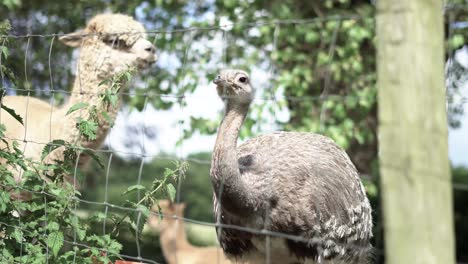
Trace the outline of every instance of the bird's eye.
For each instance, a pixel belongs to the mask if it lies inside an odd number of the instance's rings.
[[[241,83],[246,83],[247,79],[246,77],[240,77],[239,80]]]

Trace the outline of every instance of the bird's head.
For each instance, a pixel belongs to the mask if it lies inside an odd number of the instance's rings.
[[[251,102],[254,97],[255,91],[251,85],[250,78],[247,72],[237,69],[225,69],[221,70],[213,82],[217,85],[217,90],[218,94],[222,99],[238,103],[247,104]]]

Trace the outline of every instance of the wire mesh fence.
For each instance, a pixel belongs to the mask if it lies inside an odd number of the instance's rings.
[[[300,129],[327,134],[344,147],[353,148],[369,140],[376,146],[376,121],[363,117],[351,119],[361,123],[349,124],[345,128],[371,131],[364,135],[358,131],[343,137],[335,122],[339,122],[345,118],[335,118],[330,122],[331,115],[353,116],[352,106],[360,105],[366,109],[365,115],[375,115],[375,76],[362,71],[362,76],[354,76],[351,88],[343,87],[338,71],[333,70],[335,60],[341,60],[346,51],[341,44],[348,36],[348,29],[361,20],[372,23],[374,18],[357,15],[330,16],[308,19],[273,20],[237,23],[228,21],[223,25],[164,30],[149,30],[145,32],[158,50],[159,41],[171,35],[181,35],[187,45],[177,53],[165,53],[165,63],[158,62],[158,68],[178,68],[166,75],[170,80],[154,82],[146,75],[151,74],[161,78],[153,71],[139,74],[130,84],[130,88],[116,92],[122,99],[122,104],[136,105],[140,108],[143,121],[135,130],[124,137],[128,142],[127,150],[112,148],[113,135],[108,136],[105,147],[99,149],[94,146],[66,145],[78,153],[73,162],[72,172],[73,184],[77,187],[82,155],[98,154],[104,166],[100,169],[93,165],[82,173],[93,179],[85,181],[78,193],[68,198],[76,202],[74,212],[77,218],[85,218],[94,213],[100,213],[100,233],[104,235],[112,233],[113,215],[135,214],[136,227],[146,223],[148,214],[160,217],[162,212],[150,211],[137,206],[127,206],[112,202],[117,200],[110,190],[116,184],[122,192],[134,185],[134,204],[146,197],[144,190],[156,178],[163,179],[164,172],[151,165],[176,160],[181,164],[186,162],[206,173],[202,185],[212,186],[209,179],[210,156],[190,155],[186,149],[188,138],[199,131],[213,133],[217,127],[208,121],[198,126],[192,117],[202,119],[197,113],[197,108],[212,108],[210,112],[221,112],[222,104],[209,80],[217,70],[239,64],[245,68],[251,61],[245,65],[233,58],[240,52],[230,46],[234,43],[244,47],[246,53],[257,59],[262,58],[256,66],[249,67],[254,85],[257,90],[243,133],[248,136],[284,129],[294,129],[293,121],[301,116],[290,112],[311,109],[311,113],[302,113],[303,118],[316,120]],[[69,85],[72,79],[81,80],[80,59],[75,55],[75,63],[53,65],[57,40],[67,34],[46,32],[42,34],[10,35],[0,35],[3,46],[17,53],[24,52],[24,77],[17,78],[28,85],[15,84],[11,76],[1,69],[2,85],[8,95],[23,95],[29,98],[39,95],[51,103],[39,124],[35,124],[35,120],[28,120],[29,112],[39,112],[40,106],[25,99],[23,136],[15,138],[7,134],[2,138],[8,141],[19,141],[24,154],[28,148],[61,148],[65,143],[50,140],[56,139],[52,119],[59,104],[73,97],[91,101],[103,98],[103,92],[75,89],[70,92],[59,79],[66,78]],[[291,77],[284,73],[295,68],[284,70],[278,69],[277,63],[290,63],[279,58],[278,51],[288,51],[288,30],[306,31],[310,29],[317,34],[303,40],[305,45],[317,37],[318,52],[313,57],[322,60],[322,64],[311,63],[313,71],[298,74],[303,80],[284,80]],[[268,230],[268,220],[263,222],[264,228],[222,224],[219,219],[202,220],[176,215],[161,215],[165,218],[175,218],[190,224],[217,228],[219,233],[224,229],[231,229],[266,237],[264,243],[266,264],[271,262],[271,251],[277,237],[310,245],[323,241],[316,237],[305,237],[294,234]],[[120,254],[123,258],[148,263],[165,263],[164,259],[152,259],[145,250],[153,245],[144,245],[142,229],[137,229],[133,234],[135,254]],[[150,108],[171,108],[168,138],[159,138],[156,129],[156,136],[148,136],[148,130],[154,123],[161,111],[148,115]],[[14,188],[43,197],[46,215],[48,203],[62,196],[55,193],[49,193],[40,188],[28,189],[1,182],[2,189]],[[243,37],[255,40],[259,30],[266,28],[271,32],[270,45],[258,48],[239,36],[239,31],[250,32]],[[192,190],[184,189],[184,181],[191,180],[181,175],[174,182],[176,194],[173,198],[177,204],[186,200]],[[113,253],[107,247],[97,248],[80,242],[80,235],[72,230],[70,238],[62,238],[63,243],[73,247],[94,248],[103,253]],[[290,91],[292,85],[311,84],[316,78],[319,90],[312,93],[294,93]],[[23,215],[19,213],[17,226],[0,221],[3,230],[10,228],[27,233],[37,232],[22,222]],[[373,176],[370,168],[363,166],[363,177],[368,192],[378,184],[377,177]],[[38,89],[34,88],[34,74],[39,71],[45,72],[50,83]],[[42,124],[48,120],[49,141],[40,141],[28,135],[37,133],[37,129],[46,129]],[[465,6],[446,6],[445,11],[449,19],[448,28],[456,27],[451,13],[466,8]],[[172,154],[165,154],[145,150],[161,147],[165,141],[173,142]],[[119,181],[116,177],[119,169],[131,173],[132,183]],[[42,50],[32,50],[31,46],[37,39],[46,40],[51,44]],[[74,66],[79,68],[75,77],[62,77],[63,68],[70,69]],[[34,53],[47,53],[47,61],[33,61]],[[105,45],[114,49],[125,49],[114,39]],[[377,223],[373,233],[379,240],[382,236],[381,223]],[[107,37],[142,34],[133,32],[114,32]],[[457,183],[452,188],[461,191],[468,191],[468,185]],[[196,93],[195,89],[209,89],[216,101],[205,93]],[[124,125],[132,121],[121,112],[121,119],[117,121]],[[465,105],[468,99],[459,94],[456,104]],[[382,244],[375,246],[375,255],[382,257]],[[361,161],[351,156],[358,167],[369,160],[365,158]],[[0,56],[0,65],[9,66],[7,58]],[[44,245],[46,255],[53,254],[51,246]],[[109,54],[96,52],[93,56],[106,58]],[[202,142],[209,142],[209,150],[214,144],[214,137]],[[81,37],[100,37],[100,34],[86,34]],[[1,111],[0,122],[9,113]],[[448,104],[454,104],[452,93],[448,99]],[[363,57],[368,56],[374,58],[376,54],[359,54]],[[453,56],[453,51],[447,50],[448,59]],[[210,118],[219,119],[219,115],[210,114]],[[352,62],[343,69],[355,67]],[[131,165],[125,165],[124,159],[129,159]],[[203,194],[205,198],[212,196],[211,192]],[[183,174],[193,173],[189,167]],[[294,58],[301,62],[309,58]],[[371,41],[374,35],[364,36]],[[376,155],[376,150],[370,150],[371,155]],[[208,147],[199,145],[204,152]],[[452,68],[447,67],[448,77]],[[160,88],[170,85],[173,89]],[[45,238],[51,233],[43,232]],[[288,56],[294,56],[294,49]],[[208,54],[213,57],[203,59]],[[332,112],[340,108],[340,113]],[[171,191],[166,191],[167,195],[171,196]],[[452,30],[447,39],[452,37]],[[361,151],[350,151],[355,154]]]

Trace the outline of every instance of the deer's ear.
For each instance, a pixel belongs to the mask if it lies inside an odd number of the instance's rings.
[[[60,37],[59,40],[64,44],[71,47],[80,47],[86,34],[87,33],[83,30],[82,29],[75,31],[76,32],[66,34]]]
[[[184,203],[181,203],[177,204],[177,207],[181,213],[183,213],[186,207],[186,204]]]

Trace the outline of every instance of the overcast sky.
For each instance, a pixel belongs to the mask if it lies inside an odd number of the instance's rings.
[[[453,129],[449,130],[449,155],[450,159],[455,166],[459,166],[464,165],[462,166],[468,167],[468,104],[465,102],[464,108],[465,114],[464,114],[461,127],[457,129]],[[465,95],[468,95],[465,91]]]
[[[460,93],[462,99],[464,99],[464,114],[462,118],[461,127],[457,129],[449,129],[449,155],[452,162],[456,167],[462,165],[468,167],[468,99],[468,83],[464,83],[466,84],[461,88]],[[458,50],[455,54],[455,58],[468,72],[468,46],[466,46],[462,49]]]

